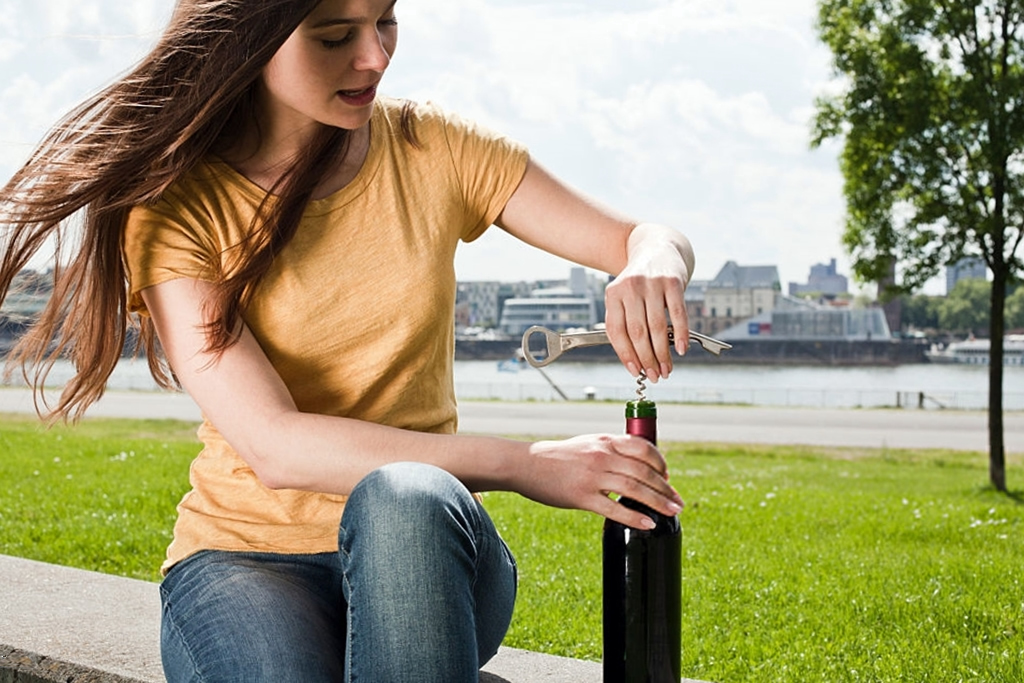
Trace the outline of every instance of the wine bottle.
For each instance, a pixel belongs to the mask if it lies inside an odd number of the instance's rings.
[[[634,500],[622,496],[618,503],[649,516],[656,523],[652,530],[635,529],[611,520],[606,520],[603,533],[603,683],[679,683],[681,675],[681,575],[681,532],[678,517],[664,515]],[[651,400],[628,401],[626,408],[626,431],[656,443],[656,405]]]

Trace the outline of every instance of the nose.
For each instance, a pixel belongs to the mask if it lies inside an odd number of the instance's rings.
[[[383,35],[378,31],[369,31],[361,43],[354,58],[353,69],[360,71],[371,71],[383,73],[389,65],[391,57],[394,52],[396,41],[394,37]]]

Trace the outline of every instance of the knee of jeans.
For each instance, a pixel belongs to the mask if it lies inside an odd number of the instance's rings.
[[[473,527],[476,513],[476,501],[462,483],[447,471],[431,465],[409,462],[401,462],[387,465],[373,471],[356,485],[346,503],[342,526],[367,528],[385,524],[393,534],[403,527],[414,533],[420,525],[434,530],[439,519],[455,520],[465,527]]]
[[[453,497],[457,499],[469,494],[459,480],[443,469],[427,464],[412,462],[400,462],[383,466],[367,475],[353,490],[347,504],[360,504],[364,496],[375,505],[382,503],[396,503],[407,507],[411,505],[420,504],[429,505],[436,500],[446,501]]]

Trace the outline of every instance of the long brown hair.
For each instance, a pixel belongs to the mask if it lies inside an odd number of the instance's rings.
[[[8,359],[7,376],[18,366],[34,390],[37,413],[77,420],[89,405],[101,397],[107,380],[125,348],[129,324],[138,326],[137,350],[144,349],[153,375],[163,387],[173,386],[173,377],[161,356],[151,319],[128,314],[128,283],[121,250],[122,229],[131,207],[158,200],[163,191],[220,144],[239,122],[252,118],[255,87],[266,63],[320,0],[178,0],[171,21],[157,45],[132,72],[73,110],[46,136],[28,160],[0,192],[0,219],[4,251],[0,263],[0,305],[16,276],[45,244],[54,244],[53,296],[30,330],[18,340]],[[221,275],[208,319],[209,348],[222,351],[233,343],[242,310],[279,249],[290,240],[323,170],[345,153],[347,131],[325,127],[305,155],[297,159],[272,190],[278,199],[259,211],[250,239],[237,247],[234,273]],[[77,370],[54,407],[46,405],[42,387],[56,359],[68,356]]]

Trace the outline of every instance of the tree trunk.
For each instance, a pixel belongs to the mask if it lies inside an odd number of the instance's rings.
[[[1006,492],[1005,456],[1003,418],[1003,380],[1004,338],[1005,324],[1004,313],[1006,294],[1007,272],[1005,267],[993,269],[993,278],[991,298],[989,386],[989,438],[990,482],[997,491]]]

